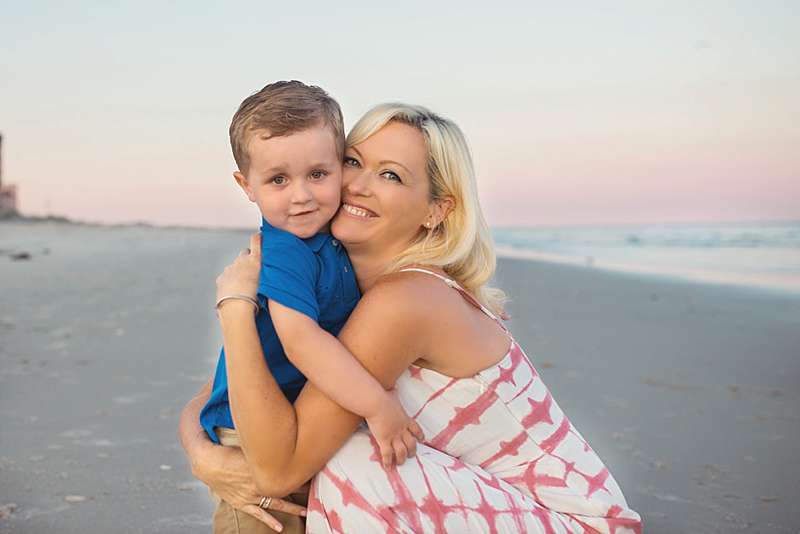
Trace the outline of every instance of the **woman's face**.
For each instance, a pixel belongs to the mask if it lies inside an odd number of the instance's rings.
[[[398,122],[390,122],[363,142],[346,149],[342,182],[342,206],[333,220],[331,229],[334,236],[348,247],[367,244],[369,249],[389,257],[403,252],[423,229],[430,211],[430,183],[426,168],[427,156],[427,147],[422,133],[414,127]]]

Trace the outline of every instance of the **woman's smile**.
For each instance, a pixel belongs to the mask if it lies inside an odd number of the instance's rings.
[[[353,217],[360,219],[366,219],[375,218],[379,216],[372,211],[364,207],[348,203],[343,203],[341,208],[343,212]]]

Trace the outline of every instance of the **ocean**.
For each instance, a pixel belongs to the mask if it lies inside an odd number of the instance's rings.
[[[783,291],[800,292],[800,221],[785,222],[676,224],[510,227],[492,229],[499,256],[523,258],[582,265],[587,267],[674,277],[709,283],[741,285]]]

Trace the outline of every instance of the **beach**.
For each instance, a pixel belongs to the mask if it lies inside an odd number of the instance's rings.
[[[212,504],[205,487],[193,479],[177,439],[177,419],[182,406],[210,376],[221,340],[213,309],[215,276],[249,243],[246,231],[91,225],[25,220],[0,222],[0,533],[209,533]],[[800,441],[800,294],[601,270],[592,267],[507,258],[498,262],[497,283],[511,295],[509,326],[566,413],[614,474],[632,507],[644,516],[644,532],[661,534],[741,532],[797,533],[800,528],[800,510],[792,505],[800,490],[800,464],[792,452]]]

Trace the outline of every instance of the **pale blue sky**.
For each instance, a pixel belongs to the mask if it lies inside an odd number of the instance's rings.
[[[800,90],[800,8],[793,2],[618,2],[607,8],[590,1],[559,7],[550,3],[403,2],[388,6],[375,2],[240,3],[150,2],[6,3],[0,23],[0,130],[4,135],[4,180],[19,184],[22,210],[33,213],[53,212],[87,220],[247,226],[257,215],[233,185],[227,125],[240,100],[270,81],[293,78],[321,85],[342,103],[348,126],[373,104],[393,99],[426,105],[460,123],[471,142],[479,174],[484,207],[492,224],[781,219],[800,217]]]

